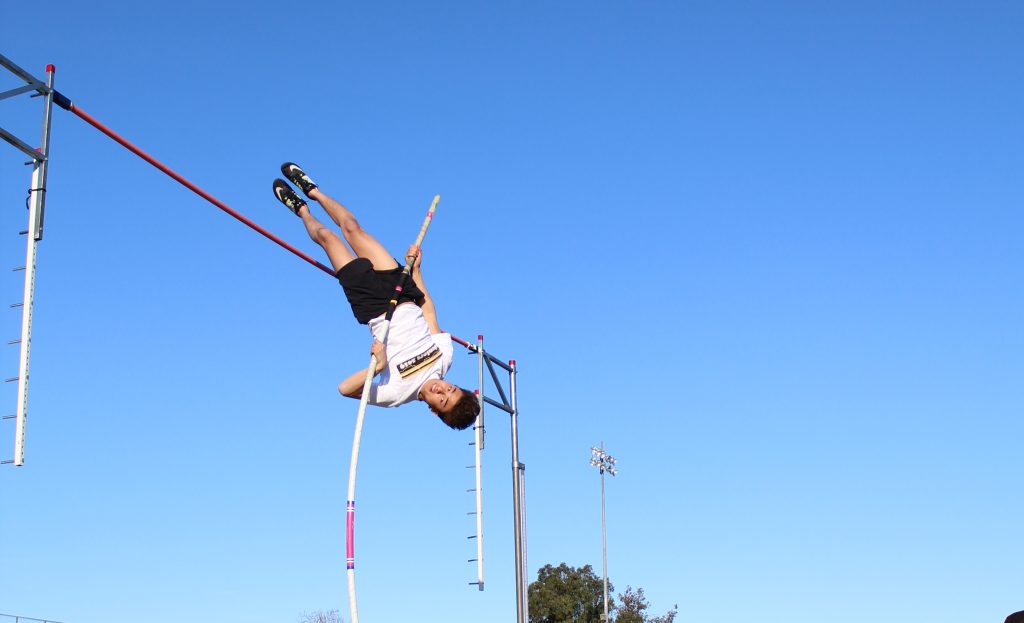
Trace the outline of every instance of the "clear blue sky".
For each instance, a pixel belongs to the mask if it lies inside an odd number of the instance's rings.
[[[445,327],[464,338],[483,333],[493,354],[520,362],[521,459],[527,466],[529,569],[562,562],[600,567],[600,487],[588,450],[602,439],[622,470],[608,485],[608,573],[618,589],[642,585],[657,613],[679,604],[679,622],[994,622],[1023,607],[1021,463],[1024,352],[1021,237],[1024,8],[1017,2],[809,2],[217,3],[179,0],[6,6],[2,53],[38,75],[55,63],[58,88],[77,104],[235,208],[312,254],[299,222],[270,196],[281,161],[298,161],[398,254],[411,242],[433,193],[443,198],[425,246],[424,270]],[[344,573],[344,497],[356,402],[338,397],[334,385],[366,362],[369,343],[331,279],[227,217],[65,111],[54,117],[46,234],[39,252],[27,466],[0,468],[0,611],[77,623],[292,622],[305,610],[347,609]],[[461,623],[515,620],[507,416],[491,409],[485,463],[486,592],[466,585],[474,579],[468,434],[449,431],[416,406],[368,413],[359,473],[357,553],[362,620]],[[1,256],[11,266],[22,265],[23,200],[29,178],[20,153],[0,150]],[[0,101],[0,125],[32,141],[38,135],[39,100]],[[467,384],[476,379],[473,359],[460,355],[452,378]],[[5,273],[0,290],[20,301],[20,273]],[[14,424],[0,424],[0,454],[9,459]],[[11,311],[0,323],[13,339],[20,319]],[[8,383],[0,397],[13,410],[15,391]],[[13,346],[0,369],[17,370]]]

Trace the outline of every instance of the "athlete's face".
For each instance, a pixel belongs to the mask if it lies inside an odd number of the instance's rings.
[[[420,393],[423,399],[436,413],[443,414],[448,413],[463,395],[463,391],[457,386],[442,380],[434,379],[425,384]]]

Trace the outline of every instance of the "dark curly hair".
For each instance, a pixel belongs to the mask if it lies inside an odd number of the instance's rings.
[[[439,417],[450,427],[457,430],[464,430],[474,423],[480,411],[480,403],[474,392],[460,388],[463,393],[461,397],[452,407],[447,413],[438,413]]]

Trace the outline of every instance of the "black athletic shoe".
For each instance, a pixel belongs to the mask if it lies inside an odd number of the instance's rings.
[[[290,210],[297,215],[299,211],[302,207],[306,206],[306,202],[300,198],[296,192],[282,179],[275,179],[273,183],[274,196]]]
[[[281,165],[281,170],[285,177],[301,190],[308,197],[312,191],[318,187],[298,165],[290,162],[286,162]]]

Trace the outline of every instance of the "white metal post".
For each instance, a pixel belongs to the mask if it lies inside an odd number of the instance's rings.
[[[41,143],[39,150],[40,158],[35,159],[30,194],[26,248],[25,272],[22,303],[22,324],[20,338],[17,405],[15,414],[16,420],[14,463],[18,467],[24,464],[25,441],[26,430],[32,321],[34,302],[34,292],[38,242],[42,237],[42,228],[45,203],[52,106],[53,100],[54,68],[51,64],[47,69],[47,90],[45,101]]]
[[[522,466],[519,461],[518,442],[517,410],[516,401],[517,387],[516,378],[517,370],[515,360],[511,360],[509,364],[510,386],[512,454],[514,518],[517,604],[518,623],[528,623],[528,593],[526,567],[526,553],[525,548],[521,474]]]
[[[484,591],[484,571],[483,528],[482,515],[483,511],[482,498],[482,468],[481,453],[484,448],[484,412],[483,389],[483,336],[478,334],[478,360],[479,388],[475,397],[478,401],[480,408],[474,428],[475,438],[475,486],[476,510],[477,580],[478,590]]]
[[[607,623],[608,619],[608,589],[607,566],[606,522],[605,488],[604,473],[602,469],[601,476],[602,508],[602,553],[603,585],[603,620]]]

